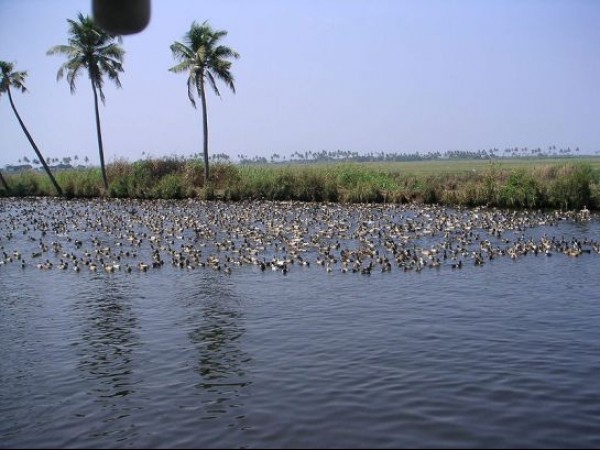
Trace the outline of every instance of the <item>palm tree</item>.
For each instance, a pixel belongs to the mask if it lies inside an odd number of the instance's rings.
[[[170,46],[174,59],[181,61],[169,70],[175,73],[189,72],[187,83],[189,99],[195,109],[194,89],[202,102],[203,124],[203,143],[205,168],[204,172],[205,186],[209,181],[208,134],[208,126],[205,87],[207,79],[216,94],[220,98],[220,93],[216,84],[217,80],[222,80],[235,94],[234,78],[230,71],[231,63],[230,58],[239,58],[239,54],[231,48],[220,44],[221,39],[227,35],[226,31],[213,30],[211,26],[205,21],[200,25],[194,21],[190,29],[184,36],[184,42],[175,42]]]
[[[11,92],[11,86],[24,93],[27,91],[24,83],[27,76],[27,71],[13,71],[15,65],[4,61],[0,61],[0,95],[6,92],[13,111],[21,127],[34,151],[55,188],[59,196],[63,195],[62,190],[54,177],[40,151],[20,116],[15,106]]]
[[[105,189],[108,189],[108,181],[106,173],[98,104],[98,93],[103,104],[106,102],[103,90],[104,81],[102,76],[106,75],[115,83],[117,87],[121,87],[118,73],[123,72],[122,62],[125,52],[119,45],[123,40],[119,37],[104,32],[90,17],[79,13],[76,21],[68,18],[69,28],[69,34],[68,45],[57,45],[48,50],[47,55],[62,54],[67,57],[67,61],[60,68],[57,74],[57,80],[61,79],[66,72],[66,79],[69,84],[71,93],[75,92],[75,83],[78,76],[84,71],[88,73],[94,96],[94,100],[97,134],[100,162]]]

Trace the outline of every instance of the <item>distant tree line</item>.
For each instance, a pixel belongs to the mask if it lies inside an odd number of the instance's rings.
[[[580,151],[579,146],[574,149],[569,148],[558,148],[553,145],[544,150],[540,147],[530,149],[526,147],[507,148],[502,151],[496,148],[485,149],[476,151],[454,150],[447,151],[443,153],[439,152],[420,153],[377,152],[361,153],[341,150],[333,151],[323,150],[319,152],[307,151],[303,152],[297,151],[287,157],[274,152],[269,158],[263,156],[254,156],[250,157],[240,153],[236,156],[241,164],[273,164],[284,163],[288,164],[301,163],[354,162],[396,162],[431,161],[448,159],[453,160],[495,159],[506,158],[551,158],[577,156]],[[228,156],[221,153],[219,162],[230,161]]]
[[[343,162],[402,162],[448,160],[493,160],[509,158],[537,159],[552,158],[569,158],[580,154],[580,148],[559,148],[553,145],[544,150],[539,147],[530,149],[526,147],[513,147],[502,150],[495,148],[474,151],[452,150],[444,152],[416,153],[377,152],[361,153],[341,150],[333,151],[323,150],[319,152],[307,151],[303,153],[298,151],[292,153],[289,157],[275,152],[268,158],[264,156],[247,156],[243,154],[236,155],[239,163],[243,165],[290,164],[311,164]],[[46,158],[51,168],[62,170],[72,168],[80,168],[89,167],[89,159],[86,155],[83,160],[85,165],[77,164],[80,159],[78,155],[59,158]],[[9,165],[4,168],[10,172],[33,169],[41,169],[39,160],[24,156],[18,160],[19,165]],[[209,160],[214,163],[233,163],[234,159],[226,153],[215,153],[209,156]],[[201,160],[204,155],[200,153],[195,153],[185,157],[169,157],[174,159],[187,160]],[[150,159],[150,155],[143,152],[142,156]]]

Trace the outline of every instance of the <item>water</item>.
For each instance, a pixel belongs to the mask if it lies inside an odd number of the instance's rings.
[[[370,276],[296,265],[286,274],[250,266],[235,267],[231,275],[212,269],[181,270],[168,264],[157,270],[112,273],[19,267],[15,262],[0,267],[0,447],[55,447],[88,448],[138,447],[237,448],[325,447],[364,448],[422,447],[485,448],[519,447],[590,448],[600,447],[600,299],[598,279],[600,256],[592,251],[574,259],[555,252],[552,257],[528,255],[514,260],[503,256],[478,267],[465,259],[463,270],[441,269],[374,271]],[[600,223],[596,217],[590,222],[565,221],[513,232],[537,237],[547,234],[600,240]],[[19,247],[28,258],[41,233],[39,229],[7,239],[7,217],[16,210],[6,201],[0,211],[2,244],[7,254]],[[72,231],[70,236],[89,243],[92,236],[111,241],[102,231]],[[44,238],[49,242],[66,238],[49,229]],[[50,202],[47,216],[60,214]],[[418,243],[440,238],[423,236]]]

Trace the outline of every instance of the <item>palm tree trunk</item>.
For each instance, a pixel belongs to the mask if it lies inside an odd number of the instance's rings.
[[[98,103],[98,97],[95,84],[92,79],[92,87],[94,95],[95,116],[96,120],[97,136],[99,152],[100,162],[104,186],[107,192],[108,190],[108,182],[105,165],[103,147],[100,121]]]
[[[6,181],[1,172],[0,173],[0,182],[6,191],[7,192],[9,193],[10,191],[10,189]]]
[[[11,93],[10,88],[7,89],[10,103],[14,113],[18,120],[21,127],[29,141],[43,167],[55,188],[59,196],[63,196],[63,192],[55,179],[48,166],[40,151],[34,141],[17,111],[13,101]]]
[[[207,108],[206,97],[205,93],[204,78],[201,81],[200,91],[202,103],[203,121],[203,138],[204,160],[204,183],[207,187],[209,183],[209,168],[208,145],[208,131]]]

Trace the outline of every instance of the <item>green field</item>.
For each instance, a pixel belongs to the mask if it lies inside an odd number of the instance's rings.
[[[458,174],[486,170],[492,165],[503,171],[512,171],[522,169],[530,171],[551,166],[559,166],[567,164],[584,164],[589,165],[596,170],[600,170],[600,156],[585,156],[587,157],[567,158],[550,158],[546,159],[536,158],[514,158],[498,159],[493,161],[480,159],[478,160],[444,160],[422,161],[398,162],[385,162],[363,163],[365,166],[373,168],[375,170],[387,172],[398,172],[422,176],[423,175]]]

